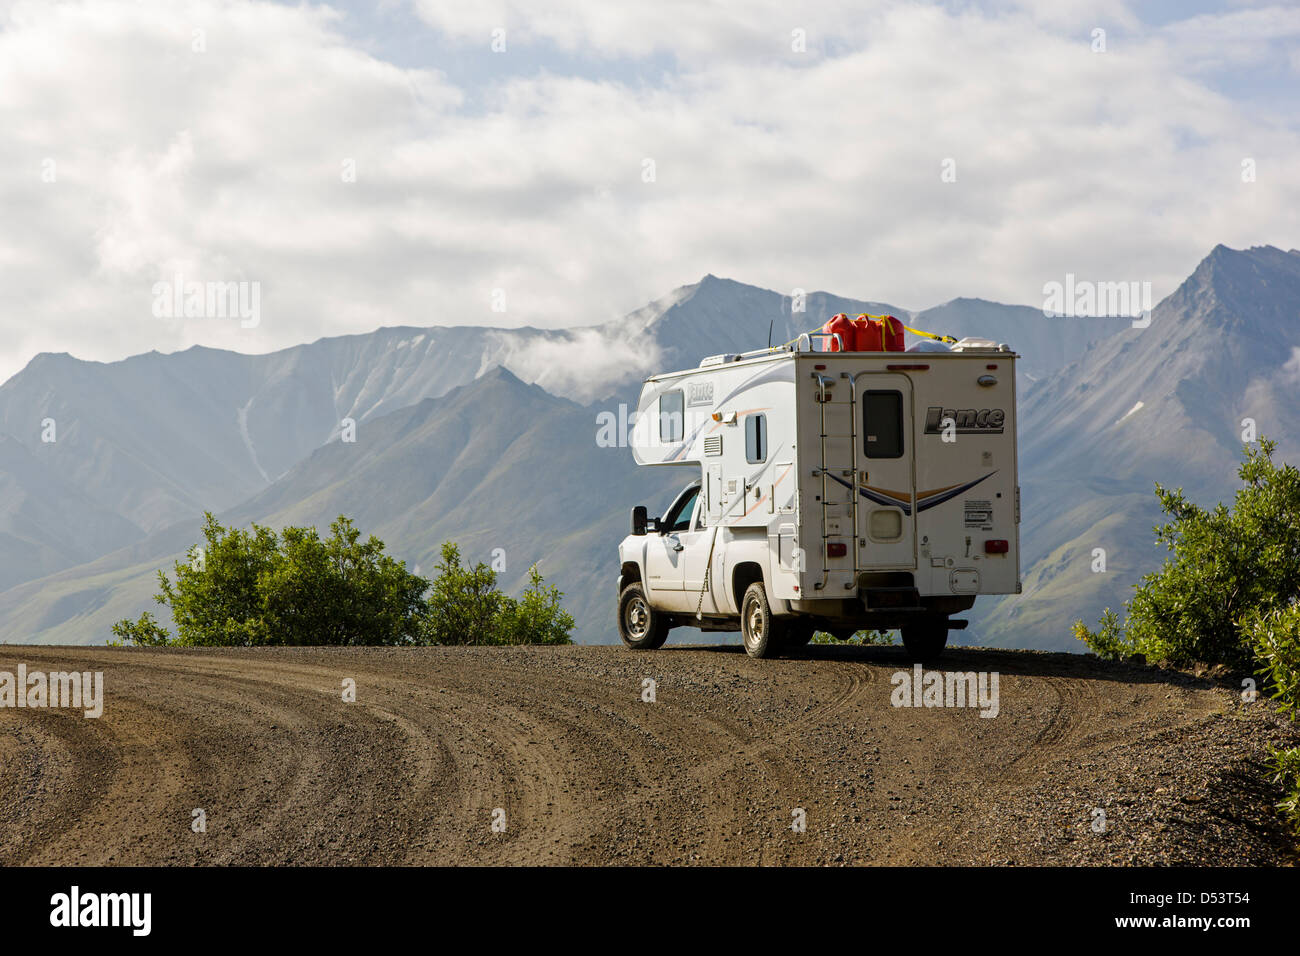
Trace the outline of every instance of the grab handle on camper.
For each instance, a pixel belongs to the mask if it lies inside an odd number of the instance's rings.
[[[796,351],[804,351],[804,339],[808,340],[808,351],[815,351],[814,347],[813,338],[820,338],[833,340],[838,346],[837,351],[845,351],[843,340],[839,333],[811,332],[805,332],[800,334],[796,342]],[[827,351],[824,347],[821,351]]]

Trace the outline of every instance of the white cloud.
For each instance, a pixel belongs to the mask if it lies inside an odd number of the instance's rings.
[[[428,20],[486,51],[493,16],[506,18],[510,39],[533,37],[589,58],[673,53],[680,67],[648,87],[552,70],[463,90],[436,68],[400,68],[361,51],[345,17],[322,7],[209,1],[14,6],[0,37],[0,209],[1,375],[14,371],[40,349],[102,359],[199,343],[254,352],[385,324],[575,325],[607,320],[708,272],[787,291],[797,286],[922,308],[961,294],[1036,304],[1047,279],[1149,280],[1161,297],[1215,244],[1295,246],[1297,131],[1283,122],[1263,123],[1205,84],[1186,54],[1203,48],[1217,21],[1203,18],[1091,53],[1082,4],[1049,19],[1009,3],[991,11],[885,4],[865,9],[839,0],[798,15],[809,32],[809,54],[790,53],[788,5],[682,5],[504,4],[480,16],[430,2],[419,7]],[[188,279],[261,281],[263,321],[252,331],[218,320],[157,320],[150,315],[151,286],[180,269]],[[1235,59],[1271,43],[1254,16],[1289,24],[1274,11],[1251,11],[1222,17]],[[1257,160],[1258,182],[1241,182],[1242,158]],[[493,289],[506,291],[508,312],[491,311]],[[1133,24],[1123,5],[1103,8],[1119,24]],[[945,158],[956,161],[957,182],[940,181]],[[205,30],[206,53],[192,52],[193,30]],[[57,182],[42,182],[45,160],[56,162]],[[355,161],[356,183],[341,181],[344,161]],[[654,160],[655,182],[642,181],[645,159]]]
[[[793,30],[803,29],[809,50],[819,48],[828,37],[855,37],[885,4],[866,4],[849,0],[825,0],[796,7],[780,0],[740,0],[724,3],[703,3],[698,0],[658,0],[654,3],[605,4],[579,0],[555,0],[542,4],[521,0],[480,0],[471,6],[455,0],[413,0],[417,12],[427,22],[451,36],[487,47],[496,30],[504,30],[507,52],[512,43],[549,42],[563,50],[597,58],[667,54],[683,58],[753,55],[779,56],[791,52]]]
[[[1283,365],[1281,371],[1283,381],[1291,384],[1300,385],[1300,348],[1293,348],[1291,355]]]

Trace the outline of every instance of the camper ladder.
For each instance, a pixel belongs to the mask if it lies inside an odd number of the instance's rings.
[[[826,564],[828,532],[827,495],[827,440],[825,408],[828,400],[827,387],[830,382],[829,377],[814,371],[813,376],[819,388],[820,438],[820,466],[818,470],[821,480],[821,493],[820,497],[821,513],[821,562],[823,569],[822,580],[814,586],[815,590],[824,590],[829,580],[829,569]]]

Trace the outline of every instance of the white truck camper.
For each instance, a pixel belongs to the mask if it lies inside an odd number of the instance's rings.
[[[620,545],[618,621],[621,639],[631,649],[659,648],[673,626],[695,626],[707,631],[741,631],[747,653],[762,659],[804,645],[818,629],[845,640],[861,629],[901,630],[905,651],[916,660],[933,660],[945,647],[949,630],[967,626],[951,616],[971,608],[977,595],[1020,593],[1015,354],[1005,345],[967,338],[947,349],[874,352],[815,350],[825,335],[811,332],[780,348],[705,358],[696,369],[654,375],[643,385],[630,441],[638,465],[688,467],[697,473],[659,518],[649,518],[644,505],[632,509],[632,532]]]

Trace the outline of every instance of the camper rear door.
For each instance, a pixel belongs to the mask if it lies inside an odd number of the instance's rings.
[[[859,549],[859,567],[864,569],[915,568],[915,434],[913,426],[912,385],[906,375],[870,372],[858,378],[856,420],[858,436],[858,538],[866,544]]]

